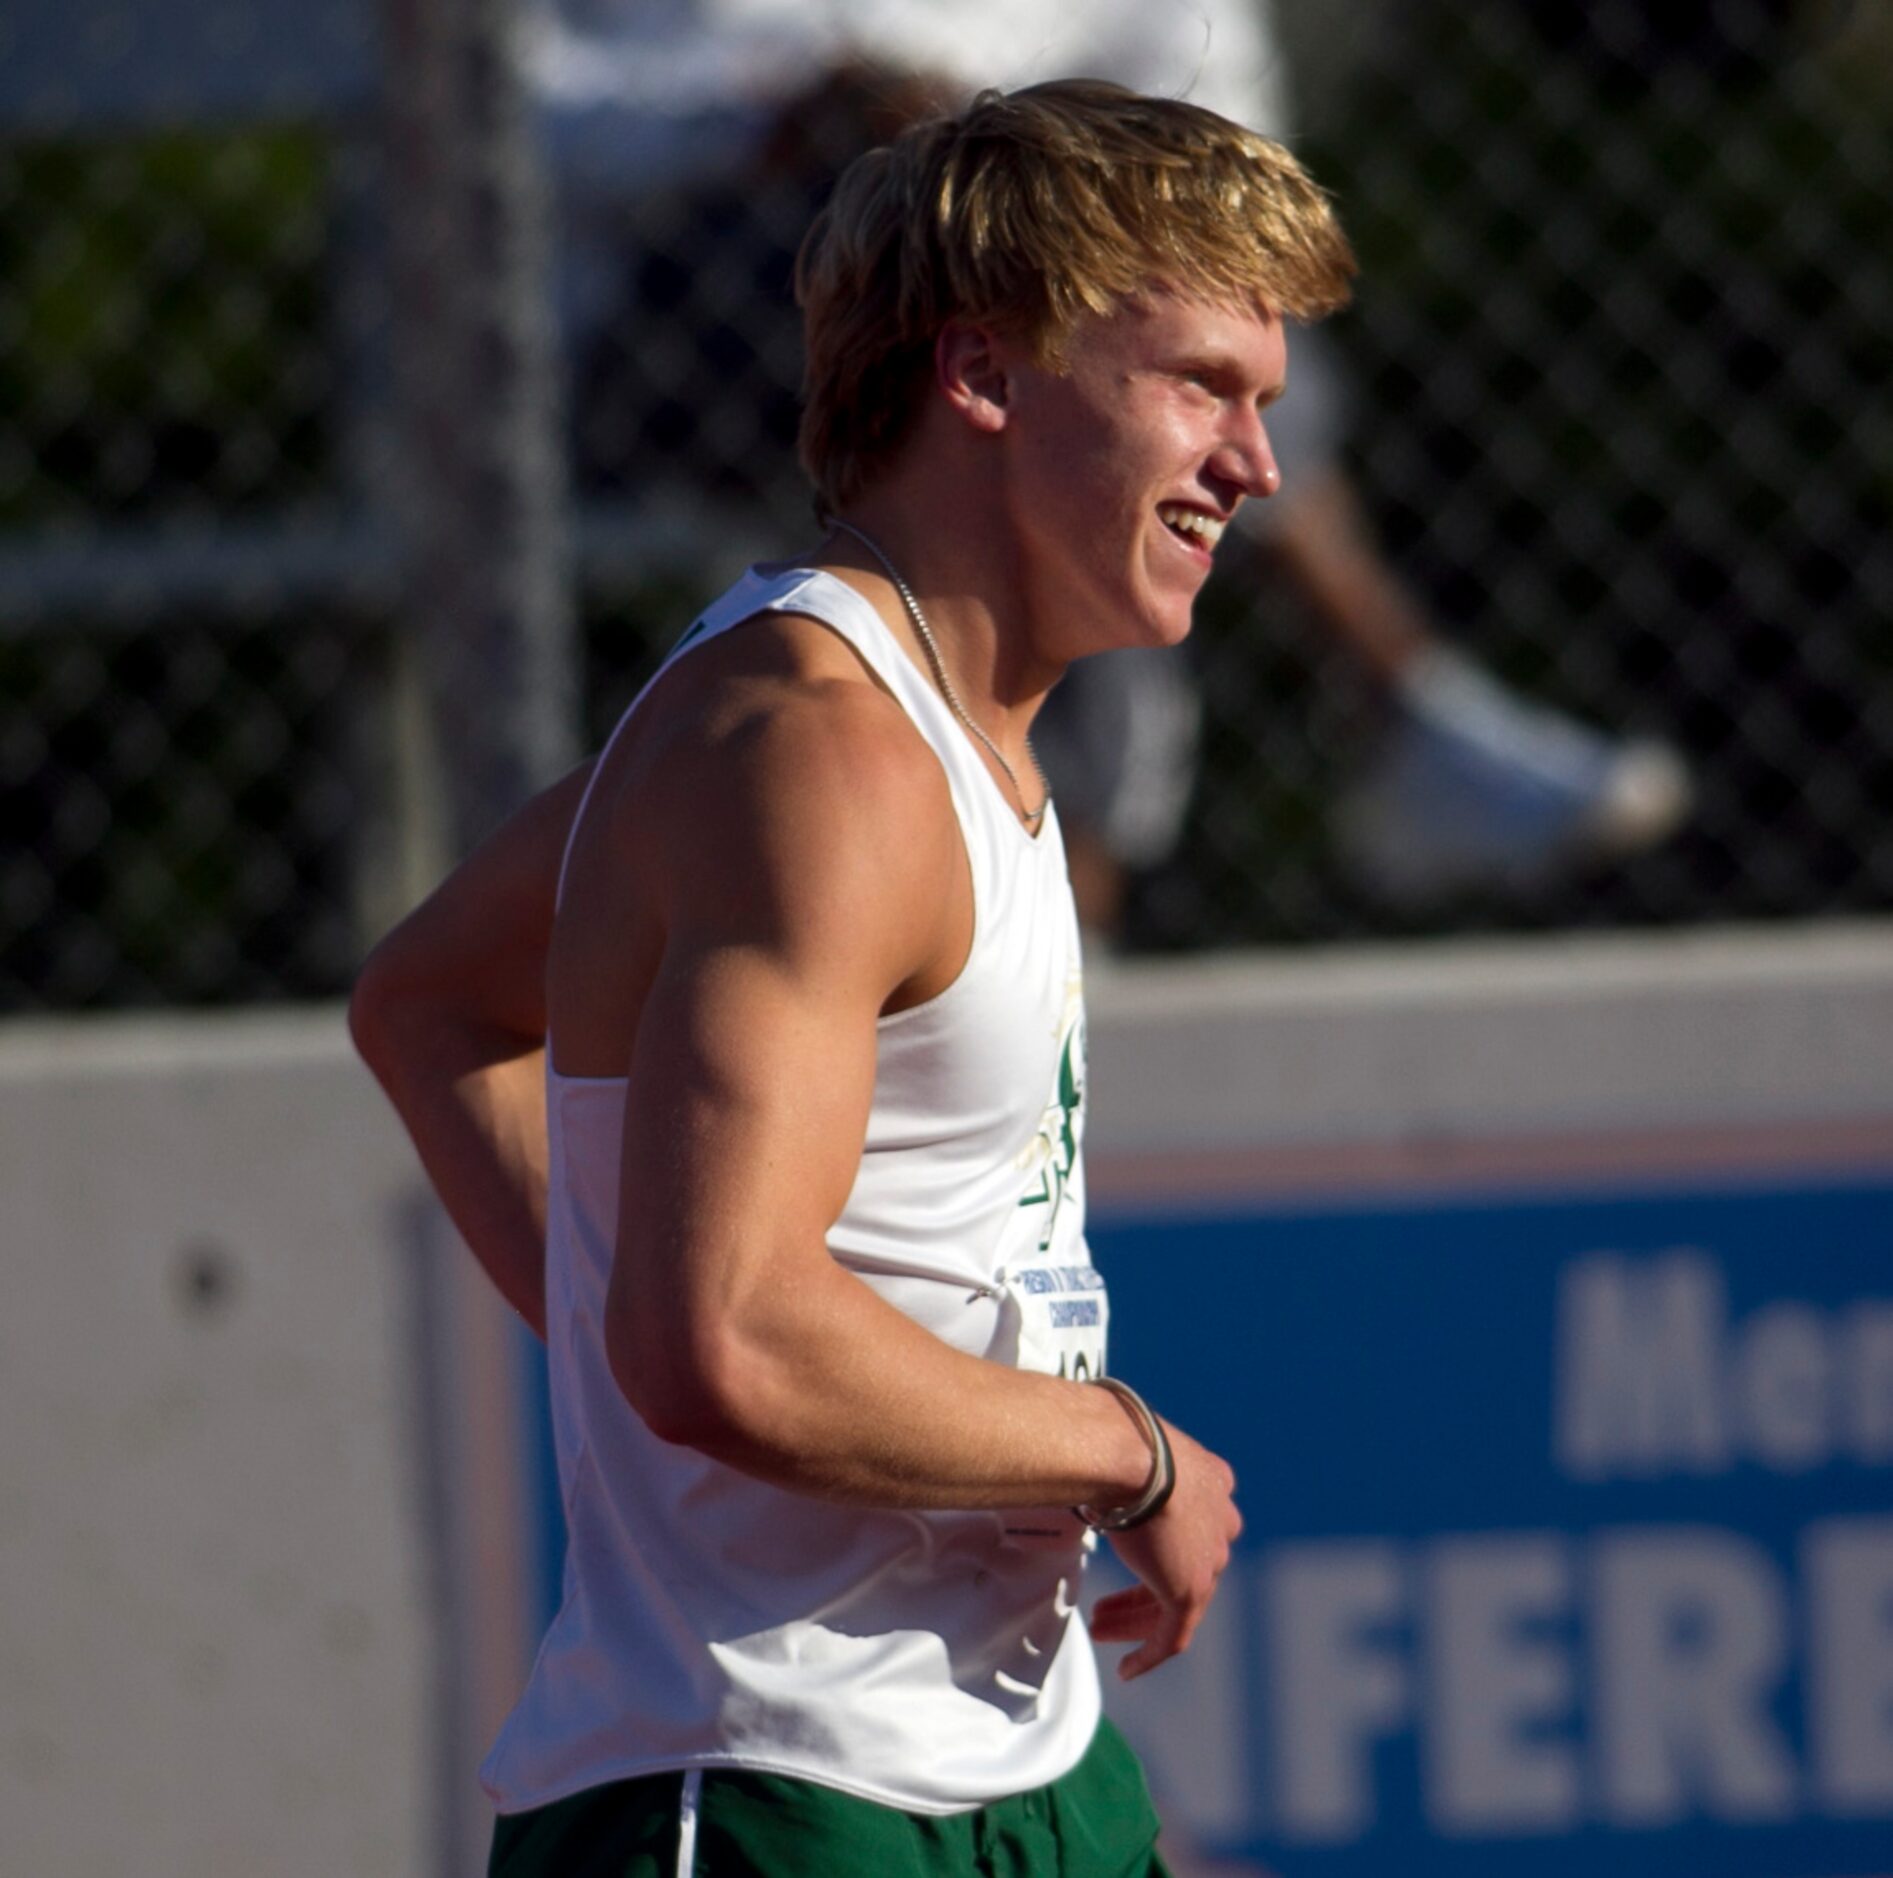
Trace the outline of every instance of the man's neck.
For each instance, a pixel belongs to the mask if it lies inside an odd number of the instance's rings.
[[[1009,533],[978,512],[983,505],[922,498],[889,488],[848,506],[842,519],[868,540],[836,528],[819,554],[821,564],[849,578],[876,606],[923,672],[931,665],[888,566],[907,587],[930,630],[951,683],[969,713],[1013,761],[1024,760],[1026,734],[1044,696],[1063,668],[1041,657]]]

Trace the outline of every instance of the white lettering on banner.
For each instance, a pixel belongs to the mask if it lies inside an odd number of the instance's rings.
[[[1893,1814],[1893,1518],[1874,1521],[1831,1521],[1812,1528],[1804,1537],[1802,1553],[1810,1606],[1809,1725],[1815,1773],[1824,1810],[1840,1816]]]
[[[1556,1446],[1560,1465],[1576,1478],[1649,1477],[1671,1470],[1709,1473],[1726,1467],[1731,1459],[1720,1399],[1718,1359],[1727,1310],[1719,1269],[1701,1253],[1681,1251],[1641,1265],[1608,1253],[1578,1260],[1561,1273],[1558,1310]]]
[[[1264,1626],[1272,1679],[1269,1729],[1275,1773],[1276,1815],[1288,1836],[1313,1841],[1345,1841],[1363,1836],[1375,1818],[1372,1743],[1402,1722],[1408,1711],[1407,1675],[1389,1639],[1375,1634],[1405,1614],[1400,1555],[1390,1542],[1304,1544],[1277,1550],[1263,1579]]]
[[[1585,1825],[1635,1833],[1707,1819],[1734,1826],[1801,1820],[1893,1820],[1893,1516],[1825,1519],[1804,1531],[1793,1576],[1748,1536],[1712,1527],[1621,1527],[1588,1535],[1530,1532],[1444,1535],[1414,1544],[1378,1537],[1292,1542],[1237,1556],[1191,1656],[1108,1700],[1160,1784],[1177,1824],[1221,1843],[1262,1834],[1318,1846],[1369,1840],[1383,1814],[1383,1782],[1419,1777],[1419,1813],[1442,1839],[1562,1833]],[[1803,1704],[1795,1749],[1782,1699],[1798,1686]],[[1261,1691],[1258,1736],[1246,1704],[1249,1690]],[[1242,1617],[1252,1610],[1263,1619],[1252,1638]]]
[[[1781,1573],[1759,1547],[1735,1534],[1707,1529],[1655,1528],[1606,1534],[1596,1538],[1592,1569],[1596,1587],[1594,1662],[1598,1769],[1608,1814],[1622,1824],[1658,1825],[1681,1820],[1698,1811],[1729,1820],[1782,1819],[1795,1811],[1796,1775],[1793,1760],[1768,1710],[1787,1669],[1786,1592]]]
[[[1873,1300],[1855,1304],[1848,1313],[1844,1334],[1844,1423],[1855,1457],[1868,1465],[1893,1463],[1893,1305]]]
[[[1868,1465],[1893,1464],[1893,1305],[1877,1300],[1856,1303],[1841,1317],[1800,1301],[1773,1301],[1732,1326],[1721,1268],[1702,1252],[1680,1249],[1643,1261],[1603,1252],[1576,1260],[1561,1273],[1558,1301],[1555,1454],[1563,1470],[1582,1481],[1719,1473],[1745,1458],[1779,1473],[1801,1472],[1847,1457]]]
[[[1444,1540],[1432,1549],[1424,1568],[1427,1808],[1436,1829],[1454,1835],[1562,1830],[1577,1823],[1580,1813],[1580,1772],[1572,1735],[1573,1680],[1566,1643],[1526,1629],[1569,1617],[1570,1586],[1565,1541],[1561,1536],[1518,1534]]]
[[[1807,1470],[1827,1460],[1832,1443],[1829,1412],[1830,1370],[1827,1327],[1821,1314],[1803,1303],[1778,1302],[1754,1314],[1735,1356],[1733,1406],[1740,1415],[1747,1448],[1763,1463],[1784,1472]]]

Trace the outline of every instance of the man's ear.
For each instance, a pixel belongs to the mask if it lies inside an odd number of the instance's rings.
[[[942,329],[935,343],[935,377],[949,404],[977,430],[995,434],[1006,426],[1011,405],[1010,350],[1002,339],[988,328],[951,320]]]

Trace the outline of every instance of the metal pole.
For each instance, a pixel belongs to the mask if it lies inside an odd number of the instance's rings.
[[[558,374],[550,309],[546,200],[516,55],[517,0],[382,0],[394,385],[393,509],[403,547],[405,604],[394,664],[395,722],[409,725],[402,752],[412,854],[461,855],[572,760],[576,741],[575,638]],[[436,1694],[435,1870],[460,1874],[478,1863],[487,1810],[467,1775],[499,1717],[475,1714],[472,1696],[449,1665]],[[443,1535],[446,1582],[438,1638],[444,1661],[462,1649],[452,1629],[471,1579],[467,1542],[450,1521]]]
[[[526,797],[572,762],[576,744],[575,634],[558,366],[550,304],[548,201],[517,57],[517,0],[383,0],[396,420],[395,510],[405,549],[405,628],[418,648],[444,775],[450,850],[462,854]]]

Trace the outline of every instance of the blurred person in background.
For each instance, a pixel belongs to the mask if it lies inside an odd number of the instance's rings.
[[[820,7],[789,0],[552,0],[537,19],[530,57],[564,207],[563,311],[572,360],[579,486],[589,494],[646,493],[681,479],[739,503],[783,497],[768,470],[795,426],[797,349],[788,284],[795,239],[843,164],[919,112],[984,86],[1083,73],[1194,101],[1272,135],[1285,123],[1284,80],[1265,9],[1242,0],[1198,0],[1163,10],[1132,0],[832,0]],[[1529,888],[1572,864],[1636,851],[1664,839],[1686,815],[1691,790],[1682,763],[1662,743],[1611,737],[1517,696],[1451,646],[1380,548],[1341,456],[1344,394],[1333,348],[1313,332],[1298,347],[1294,388],[1271,424],[1286,480],[1280,497],[1245,511],[1245,525],[1374,687],[1384,706],[1378,750],[1335,818],[1339,851],[1359,881],[1393,903],[1419,907],[1467,890]],[[1075,668],[1038,719],[1039,752],[1059,795],[1080,909],[1095,936],[1119,933],[1128,879],[1175,848],[1195,781],[1201,707],[1188,667],[1167,652],[1128,651]]]
[[[1067,665],[1118,648],[1180,645],[1227,521],[1280,484],[1263,420],[1288,372],[1286,318],[1320,318],[1345,300],[1354,264],[1325,198],[1281,147],[1195,106],[1077,81],[977,99],[958,116],[925,120],[846,171],[801,253],[810,385],[800,453],[826,524],[810,553],[751,571],[697,619],[591,765],[532,802],[374,952],[350,1008],[355,1037],[406,1123],[441,1198],[504,1295],[546,1340],[567,1549],[562,1604],[482,1776],[499,1809],[494,1872],[1106,1873],[1161,1878],[1154,1817],[1135,1759],[1101,1715],[1092,1640],[1133,1645],[1119,1675],[1145,1674],[1189,1647],[1239,1532],[1230,1471],[1107,1370],[1108,1296],[1085,1241],[1083,967],[1057,812],[1029,755],[1032,718]],[[1136,1584],[1077,1614],[1091,1529],[1106,1532]]]
[[[1588,696],[1632,704],[1687,748],[1696,800],[1686,833],[1642,868],[1588,882],[1563,910],[1578,922],[1799,916],[1893,905],[1893,850],[1883,805],[1893,796],[1888,620],[1893,618],[1893,446],[1885,388],[1893,301],[1893,14],[1838,0],[1429,0],[1399,9],[1355,74],[1335,157],[1373,291],[1351,335],[1355,362],[1399,402],[1397,449],[1360,456],[1360,475],[1408,573],[1444,617],[1465,616],[1493,653],[1506,619],[1473,616],[1493,593],[1534,632],[1542,662],[1580,673]]]

